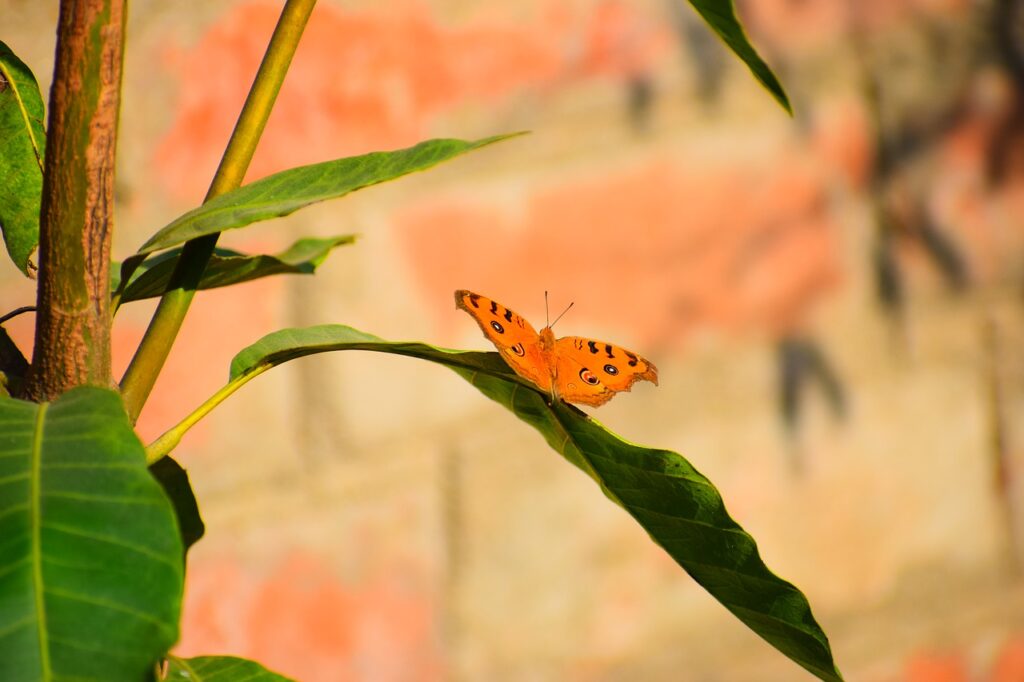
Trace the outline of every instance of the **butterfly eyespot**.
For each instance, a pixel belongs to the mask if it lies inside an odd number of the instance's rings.
[[[607,373],[611,375],[617,375],[619,370],[615,366],[610,364],[606,364],[603,369]]]
[[[501,324],[496,321],[491,321],[490,324],[493,329],[498,333],[504,333],[504,329]]]
[[[525,351],[521,343],[517,343],[516,345],[510,347],[509,350],[516,355],[521,357],[525,355]]]
[[[592,373],[588,368],[581,369],[579,374],[581,379],[585,382],[590,385],[597,385],[599,381],[598,377]]]

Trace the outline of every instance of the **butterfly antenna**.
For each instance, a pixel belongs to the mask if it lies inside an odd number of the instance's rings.
[[[563,312],[556,317],[555,321],[550,324],[549,327],[553,327],[553,325],[557,323],[561,318],[563,316],[573,307],[574,303],[575,302],[571,302]]]
[[[550,326],[549,308],[548,303],[548,292],[546,289],[544,293],[545,299],[545,305],[546,323],[549,328]]]

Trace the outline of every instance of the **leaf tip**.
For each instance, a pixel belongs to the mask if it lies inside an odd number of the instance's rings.
[[[498,134],[479,140],[478,145],[481,146],[486,146],[491,144],[516,138],[531,134],[533,132],[529,130],[521,130],[508,133]]]

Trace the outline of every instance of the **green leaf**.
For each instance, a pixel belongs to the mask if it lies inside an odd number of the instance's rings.
[[[169,682],[259,682],[293,682],[290,678],[271,672],[256,662],[240,658],[227,656],[206,656],[187,659],[183,659],[171,656],[168,660],[168,673],[163,679]]]
[[[344,350],[368,350],[408,356],[439,362],[448,366],[473,371],[489,372],[525,386],[533,386],[513,372],[497,353],[474,352],[445,349],[417,342],[391,342],[344,325],[320,325],[315,327],[283,329],[265,336],[252,345],[239,352],[232,360],[229,379],[233,380],[268,365],[275,366],[300,357],[326,352]]]
[[[29,363],[4,328],[0,325],[0,396],[6,397],[16,392],[29,368]]]
[[[245,226],[255,222],[288,215],[301,208],[322,201],[341,197],[353,191],[398,178],[407,174],[423,170],[466,153],[508,138],[513,135],[502,135],[471,142],[452,139],[438,139],[422,142],[410,148],[386,152],[378,152],[285,170],[221,195],[181,216],[160,230],[139,249],[137,256],[178,245],[195,238]]]
[[[344,235],[330,238],[308,238],[299,240],[287,249],[275,255],[250,255],[223,248],[216,249],[204,272],[198,289],[210,289],[228,286],[278,274],[312,274],[334,248],[355,242],[355,235]],[[121,303],[162,296],[181,253],[181,246],[159,254],[143,263],[131,278],[121,297]],[[120,265],[112,263],[111,289],[116,290],[120,285]]]
[[[736,14],[733,0],[688,0],[691,5],[711,28],[746,65],[754,76],[768,91],[779,104],[792,116],[793,111],[786,92],[770,68],[763,60],[750,42]]]
[[[327,325],[302,329],[287,329],[272,333],[242,351],[232,360],[230,376],[234,380],[295,358],[321,352],[358,349],[412,356],[446,365],[539,431],[550,446],[596,481],[606,496],[626,510],[692,577],[744,623],[781,652],[824,681],[842,680],[834,663],[827,637],[814,619],[808,601],[796,587],[773,574],[761,560],[754,540],[730,517],[716,488],[678,453],[629,444],[574,407],[555,401],[515,374],[497,353],[462,352],[411,342],[390,342],[342,325]]]
[[[85,387],[73,389],[52,403],[37,404],[0,398],[0,678],[6,682],[148,680],[154,665],[177,639],[183,581],[182,548],[171,505],[146,469],[144,450],[132,429],[118,393],[105,388]]]
[[[163,489],[166,496],[171,502],[174,509],[185,552],[205,534],[205,525],[200,515],[198,504],[191,486],[187,471],[171,458],[166,456],[149,466],[150,472]]]
[[[26,276],[33,276],[37,266],[30,259],[38,245],[45,141],[43,101],[36,81],[31,71],[4,43],[0,41],[0,188],[0,224],[9,257]]]

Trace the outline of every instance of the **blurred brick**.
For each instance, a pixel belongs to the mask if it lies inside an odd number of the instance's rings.
[[[967,666],[963,656],[957,653],[935,652],[921,652],[911,657],[907,662],[905,668],[905,682],[969,682]]]
[[[456,193],[405,209],[396,219],[404,253],[425,304],[435,306],[437,320],[449,319],[445,295],[456,288],[469,286],[521,310],[539,326],[538,305],[546,289],[558,300],[567,292],[576,292],[574,314],[603,328],[623,328],[644,344],[708,327],[739,331],[767,329],[775,335],[800,326],[819,298],[838,282],[841,270],[835,252],[835,227],[825,210],[824,188],[797,154],[777,160],[770,172],[754,163],[714,164],[698,171],[659,157],[632,166],[539,187],[524,197],[522,210],[510,211]]]
[[[281,673],[303,680],[388,682],[440,680],[442,671],[434,628],[435,605],[403,587],[402,568],[385,569],[363,585],[346,585],[334,575],[323,558],[307,552],[296,552],[282,559],[271,573],[263,575],[225,558],[196,563],[190,569],[183,624],[183,638],[175,652],[185,657],[213,653],[250,657]]]
[[[991,682],[1024,682],[1024,635],[1016,634],[1008,639],[1002,646],[993,665],[990,677]]]
[[[537,15],[526,22],[483,16],[454,26],[442,21],[423,3],[405,3],[386,9],[346,9],[321,2],[313,13],[247,175],[250,180],[299,164],[410,145],[427,136],[435,116],[472,101],[492,105],[520,90],[559,86],[583,77],[628,74],[647,67],[667,46],[667,31],[641,19],[628,2],[604,2],[584,11],[582,24],[555,10],[559,3],[542,3]],[[193,48],[171,48],[167,73],[180,77],[175,119],[155,154],[155,167],[166,190],[179,198],[197,199],[208,184],[278,17],[279,5],[262,1],[235,3]]]

